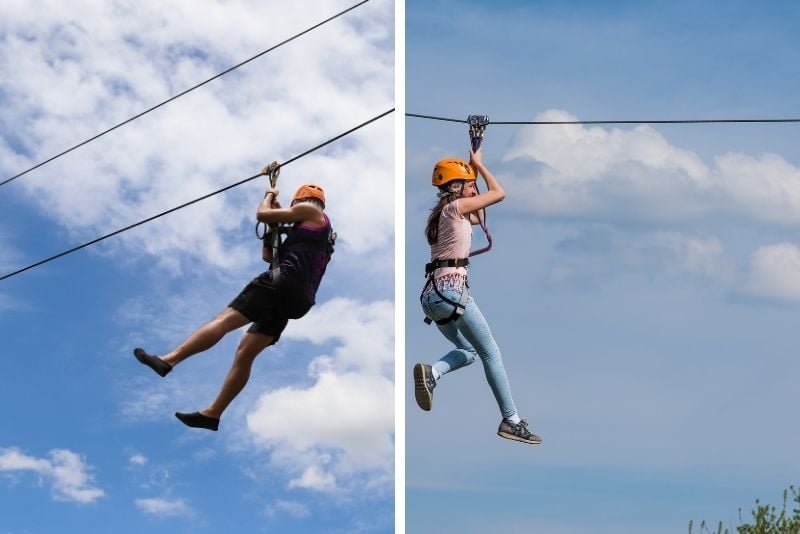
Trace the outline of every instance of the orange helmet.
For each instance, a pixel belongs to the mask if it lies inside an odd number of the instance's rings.
[[[314,184],[306,184],[299,187],[293,196],[292,203],[299,200],[312,198],[317,200],[322,203],[324,209],[325,205],[325,197],[323,189],[319,186]]]
[[[436,163],[433,171],[432,180],[432,185],[440,187],[452,181],[457,180],[476,181],[476,172],[471,165],[465,161],[457,158],[446,158]]]

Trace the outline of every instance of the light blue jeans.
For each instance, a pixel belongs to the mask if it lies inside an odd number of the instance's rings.
[[[492,335],[488,324],[471,295],[467,301],[464,313],[458,320],[437,326],[442,334],[456,347],[432,365],[441,375],[461,368],[474,362],[477,355],[482,361],[487,381],[493,393],[504,418],[510,417],[517,412],[513,401],[507,376],[502,360],[500,351]],[[424,314],[434,321],[448,318],[453,312],[454,307],[439,297],[436,292],[431,291],[422,295],[421,302]],[[460,290],[443,289],[439,292],[452,301],[459,302],[461,295]]]

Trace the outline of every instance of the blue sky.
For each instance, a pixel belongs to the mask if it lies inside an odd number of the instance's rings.
[[[279,185],[284,198],[309,180],[326,187],[330,215],[341,238],[313,310],[258,359],[249,386],[225,414],[219,434],[189,430],[174,419],[173,412],[201,409],[213,397],[228,370],[240,331],[160,380],[134,361],[130,351],[137,345],[163,353],[220,310],[261,270],[260,244],[253,235],[254,214],[266,182],[254,182],[0,283],[0,389],[6,412],[0,434],[0,532],[392,532],[394,525],[394,436],[393,199],[376,193],[392,186],[394,119],[390,116],[282,170]],[[283,161],[394,106],[394,4],[376,0],[135,122],[0,189],[0,270],[4,273],[248,177],[273,160]],[[352,5],[347,2],[195,2],[188,6],[115,2],[5,2],[0,9],[0,171],[5,178],[212,75]]]
[[[797,482],[800,439],[792,408],[796,393],[796,318],[800,308],[800,162],[798,125],[538,127],[488,126],[484,160],[506,188],[508,200],[488,211],[495,249],[475,260],[470,274],[473,293],[492,328],[503,354],[517,406],[544,441],[534,449],[495,436],[499,415],[479,364],[446,376],[435,392],[432,413],[421,412],[414,403],[410,371],[416,361],[433,361],[448,349],[443,337],[423,322],[417,299],[428,250],[421,230],[435,195],[428,178],[434,162],[447,155],[466,155],[467,133],[464,125],[408,118],[406,122],[406,526],[408,531],[600,533],[686,531],[689,520],[720,521],[735,531],[740,507],[746,517],[756,498],[778,504],[783,489]],[[458,118],[477,113],[498,120],[753,118],[797,118],[797,4],[789,2],[553,2],[410,1],[406,3],[406,104],[408,112]]]

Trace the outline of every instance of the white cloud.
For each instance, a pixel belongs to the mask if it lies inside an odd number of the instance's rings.
[[[290,481],[289,488],[293,488],[297,487],[322,491],[327,491],[336,489],[336,478],[330,473],[325,472],[319,465],[309,465],[298,478]],[[324,464],[330,462],[330,456],[326,455],[322,455]]]
[[[271,518],[281,513],[285,513],[295,518],[301,518],[309,516],[310,512],[307,506],[299,502],[279,499],[266,507],[265,515]]]
[[[762,247],[753,253],[750,263],[750,269],[744,291],[748,293],[759,297],[791,301],[800,301],[800,247],[789,243],[781,243]]]
[[[140,454],[136,453],[131,455],[129,459],[129,463],[133,465],[139,466],[143,466],[147,464],[148,460],[145,456]]]
[[[536,161],[530,170],[505,179],[518,194],[518,202],[537,213],[612,219],[623,218],[651,221],[685,221],[715,213],[727,213],[761,222],[800,223],[800,170],[777,155],[771,154],[756,156],[729,153],[714,158],[715,167],[709,167],[693,152],[672,145],[656,130],[648,126],[638,126],[629,130],[581,125],[533,125],[522,127],[516,134],[503,160]],[[537,120],[565,121],[578,119],[565,111],[551,110],[537,116]]]
[[[676,171],[700,184],[707,182],[708,170],[699,158],[691,152],[673,147],[652,127],[640,126],[628,131],[614,128],[609,131],[599,126],[589,127],[577,125],[523,127],[516,135],[511,147],[503,158],[507,160],[524,156],[538,160],[560,174],[550,177],[566,183],[584,183],[598,180],[602,175],[612,172],[622,163],[634,163],[650,169],[658,169],[666,171]],[[563,111],[551,110],[541,114],[537,119],[543,121],[574,121],[579,119]],[[629,178],[636,178],[632,173]]]
[[[393,99],[392,5],[370,3],[202,88],[14,182],[30,201],[71,232],[75,241],[97,236],[250,176],[272,159],[285,160],[391,107]],[[73,2],[68,9],[55,0],[4,3],[0,7],[0,32],[5,36],[0,58],[0,85],[0,127],[0,172],[8,176],[116,123],[335,13],[342,6],[323,0],[302,3],[240,0],[222,5],[212,0],[197,1],[190,7],[85,1]],[[389,116],[340,142],[284,168],[279,184],[286,197],[301,183],[313,180],[324,184],[330,199],[331,215],[340,230],[341,246],[361,254],[387,247],[393,226],[393,118]],[[144,253],[174,275],[200,262],[225,271],[250,268],[257,245],[249,235],[264,179],[173,214],[108,241],[104,249],[134,259]],[[264,19],[280,32],[264,33]]]
[[[44,459],[39,459],[25,455],[17,449],[11,448],[0,449],[0,470],[6,471],[27,470],[33,471],[40,474],[44,474],[49,470],[51,466],[50,462]]]
[[[672,276],[713,277],[724,273],[722,258],[724,250],[721,240],[714,236],[691,235],[678,232],[659,231],[642,233],[631,233],[612,228],[606,229],[589,228],[558,242],[556,248],[558,252],[554,257],[548,278],[551,282],[560,284],[573,282],[576,276],[599,276],[606,279],[610,276],[629,275],[631,270],[656,274],[664,274]]]
[[[335,298],[311,309],[301,321],[291,321],[283,335],[288,339],[304,340],[319,344],[334,340],[341,344],[333,352],[333,362],[338,369],[353,368],[362,369],[378,373],[387,371],[393,367],[394,315],[393,303],[387,301],[361,302],[346,298]]]
[[[188,517],[193,515],[192,510],[186,502],[182,499],[152,498],[135,499],[135,505],[144,513],[161,517]]]
[[[0,452],[0,472],[30,471],[49,481],[51,485],[52,495],[55,500],[82,503],[91,503],[106,495],[103,490],[93,485],[93,477],[91,469],[80,455],[66,449],[54,449],[49,452],[49,459],[29,456],[15,448],[2,448]]]
[[[758,220],[794,224],[800,223],[800,170],[775,154],[765,154],[757,158],[743,154],[730,153],[716,158],[717,170],[721,184],[732,202],[742,207],[748,215]]]
[[[306,340],[320,344],[332,341],[338,344],[332,355],[320,355],[309,364],[309,376],[314,381],[309,387],[291,386],[267,392],[261,395],[255,408],[248,414],[247,423],[255,441],[272,450],[272,463],[286,468],[294,476],[289,486],[325,491],[346,488],[348,482],[359,476],[381,481],[393,468],[394,390],[392,375],[394,321],[392,303],[384,301],[365,304],[347,299],[334,299],[313,309],[303,321],[298,321],[283,334],[288,338]]]
[[[712,276],[718,268],[718,263],[723,251],[723,246],[720,240],[715,237],[704,238],[686,235],[674,232],[657,232],[647,235],[634,245],[642,256],[653,254],[667,257],[661,264],[670,273],[683,273],[704,276]]]

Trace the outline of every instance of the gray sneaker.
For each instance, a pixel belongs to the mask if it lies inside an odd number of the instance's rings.
[[[414,366],[413,373],[415,388],[415,398],[418,405],[423,411],[430,411],[432,406],[432,392],[436,386],[436,382],[432,374],[432,369],[430,365],[419,363]]]
[[[497,435],[505,438],[529,444],[535,445],[541,443],[541,438],[528,430],[528,422],[523,418],[519,423],[514,424],[504,418],[498,429]]]

